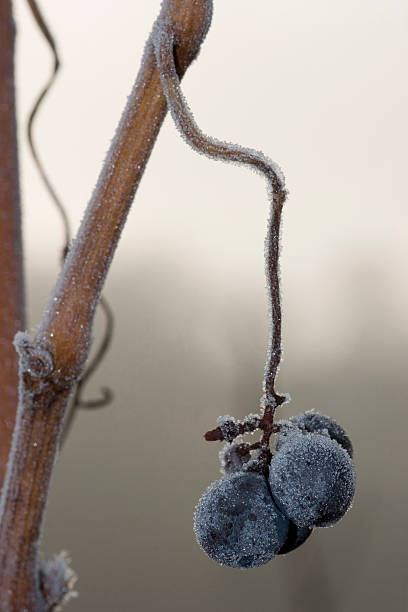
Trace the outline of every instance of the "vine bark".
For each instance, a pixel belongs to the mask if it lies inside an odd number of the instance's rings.
[[[4,479],[15,420],[18,401],[18,361],[12,342],[16,332],[25,327],[24,314],[24,300],[19,180],[17,148],[15,99],[14,68],[14,51],[15,27],[12,15],[11,0],[0,0],[0,365],[0,486]]]
[[[136,191],[167,110],[156,62],[151,35],[146,45],[141,68],[78,234],[67,257],[62,271],[34,339],[23,332],[16,334],[15,345],[19,354],[19,402],[11,452],[0,503],[0,611],[5,612],[43,612],[52,608],[45,594],[50,591],[46,576],[39,574],[38,549],[49,484],[58,449],[64,417],[69,398],[84,367],[90,346],[94,313],[107,272]],[[158,19],[166,22],[174,37],[174,54],[179,78],[196,56],[210,24],[212,9],[212,0],[165,0]]]

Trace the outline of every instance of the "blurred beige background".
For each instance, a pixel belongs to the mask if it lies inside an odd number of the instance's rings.
[[[189,150],[167,118],[148,166],[107,281],[106,294],[117,316],[113,347],[87,392],[94,397],[107,384],[115,391],[115,403],[102,411],[81,413],[56,467],[42,547],[46,555],[67,548],[78,573],[80,597],[67,608],[74,612],[124,610],[231,611],[272,609],[281,612],[399,612],[407,609],[407,404],[406,375],[408,338],[406,264],[407,31],[408,5],[398,0],[324,1],[215,0],[213,22],[199,58],[187,73],[182,85],[199,125],[211,135],[261,149],[281,165],[291,194],[284,214],[281,267],[284,320],[284,357],[278,387],[293,397],[283,416],[313,408],[333,416],[347,429],[355,447],[358,487],[353,509],[336,528],[316,531],[304,547],[257,570],[242,571],[218,567],[198,548],[192,530],[192,511],[202,491],[219,476],[218,445],[204,442],[202,435],[222,413],[241,417],[258,408],[266,342],[266,301],[263,272],[263,244],[267,210],[264,181],[246,170],[209,161]],[[143,46],[160,6],[159,0],[82,2],[40,1],[56,37],[64,68],[40,115],[35,132],[49,173],[77,228],[140,63]],[[26,272],[31,326],[36,325],[56,277],[63,233],[58,217],[34,169],[23,134],[25,118],[50,69],[50,57],[23,1],[14,3],[18,30],[18,86]]]

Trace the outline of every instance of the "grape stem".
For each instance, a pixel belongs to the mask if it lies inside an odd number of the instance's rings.
[[[265,246],[265,268],[269,306],[269,323],[268,344],[263,383],[263,395],[261,401],[263,416],[258,426],[263,430],[262,444],[267,445],[274,430],[273,420],[276,407],[288,400],[286,396],[279,395],[275,389],[275,382],[281,358],[281,310],[279,280],[279,239],[282,208],[287,195],[283,173],[278,166],[261,152],[211,138],[204,134],[196,123],[181,90],[176,64],[177,41],[165,20],[158,20],[155,26],[154,42],[157,61],[162,85],[173,120],[184,138],[193,149],[211,158],[247,166],[262,174],[267,180],[270,209]],[[221,440],[226,439],[219,428],[205,434],[206,440]]]
[[[263,435],[260,442],[250,445],[250,450],[252,450],[268,444],[271,435],[280,431],[280,425],[273,423],[274,411],[270,410],[267,410],[257,424],[249,424],[244,421],[236,423],[237,428],[237,432],[233,439],[246,433],[250,433],[259,429],[263,431]],[[222,427],[218,427],[203,434],[207,441],[221,441],[226,440],[226,437]]]

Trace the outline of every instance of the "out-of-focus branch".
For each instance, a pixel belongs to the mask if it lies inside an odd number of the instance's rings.
[[[35,612],[43,612],[50,609],[46,599],[47,585],[40,582],[37,554],[50,477],[55,460],[66,407],[75,383],[82,372],[89,350],[94,313],[104,280],[134,196],[166,112],[166,100],[161,87],[151,36],[147,43],[141,68],[77,237],[71,248],[52,296],[42,318],[36,337],[32,340],[24,333],[17,334],[15,342],[20,358],[20,398],[12,450],[0,505],[0,597],[2,612],[20,612],[25,609]],[[164,20],[174,35],[177,70],[180,78],[197,54],[210,24],[212,0],[164,0],[159,20]]]
[[[15,31],[11,7],[11,0],[0,0],[0,487],[4,479],[13,431],[18,402],[18,361],[12,342],[16,332],[24,327],[24,299],[20,213],[20,204],[15,107],[14,74],[14,43]]]

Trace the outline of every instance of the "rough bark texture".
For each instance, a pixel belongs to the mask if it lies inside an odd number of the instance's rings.
[[[10,459],[0,504],[0,612],[44,612],[49,609],[41,587],[38,566],[38,548],[49,483],[57,452],[66,407],[72,390],[83,369],[89,350],[94,313],[103,283],[133,199],[167,109],[154,54],[152,38],[148,39],[139,74],[76,239],[70,251],[59,279],[45,311],[36,337],[32,340],[24,333],[17,334],[15,342],[20,358],[20,385],[19,404]],[[165,20],[174,33],[174,51],[180,77],[197,54],[210,24],[212,0],[168,0],[163,3],[160,19]]]

